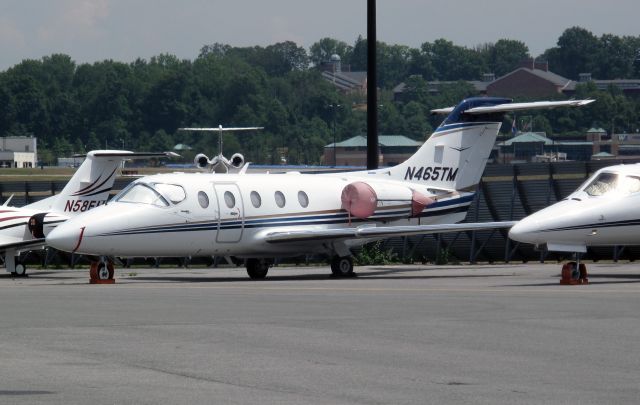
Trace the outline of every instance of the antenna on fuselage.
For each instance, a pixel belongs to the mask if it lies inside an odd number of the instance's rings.
[[[201,153],[196,155],[194,159],[194,164],[201,169],[207,169],[212,172],[219,173],[228,173],[230,168],[234,168],[238,169],[242,167],[245,161],[243,155],[239,153],[235,153],[230,160],[225,158],[222,153],[223,151],[223,132],[239,131],[260,130],[265,128],[263,127],[224,127],[220,125],[216,128],[199,127],[183,128],[178,128],[179,131],[189,131],[218,132],[219,136],[218,142],[219,146],[219,152],[217,156],[210,159],[204,154]]]

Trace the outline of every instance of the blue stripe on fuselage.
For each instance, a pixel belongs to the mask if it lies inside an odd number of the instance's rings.
[[[126,230],[100,234],[98,236],[126,235],[143,234],[205,231],[214,231],[220,229],[263,228],[290,226],[327,225],[338,224],[361,223],[379,220],[390,220],[406,218],[408,209],[403,210],[380,211],[369,218],[361,219],[353,217],[349,218],[348,213],[344,212],[316,215],[300,215],[289,217],[236,220],[211,221],[195,223],[186,223],[162,225],[130,229]],[[430,217],[458,212],[466,211],[474,196],[470,195],[458,198],[435,202],[425,210],[415,217]]]

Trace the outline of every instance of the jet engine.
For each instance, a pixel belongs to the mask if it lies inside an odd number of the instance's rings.
[[[33,238],[40,239],[45,237],[44,230],[44,218],[49,213],[38,213],[31,216],[28,222],[28,228]]]
[[[216,156],[210,159],[204,154],[200,153],[195,156],[194,161],[195,166],[200,169],[216,173],[228,173],[230,168],[238,169],[242,167],[245,161],[243,155],[239,153],[234,154],[230,161],[221,155]]]
[[[200,153],[195,156],[194,161],[195,166],[200,169],[205,169],[209,166],[210,162],[209,158],[204,154]]]
[[[230,163],[233,167],[237,168],[241,168],[244,164],[245,160],[243,155],[239,153],[235,153],[235,154],[231,156]]]
[[[355,217],[363,219],[372,216],[375,212],[377,208],[382,208],[386,206],[396,206],[400,203],[406,202],[407,216],[416,216],[420,214],[426,206],[432,204],[436,200],[409,187],[396,185],[375,183],[371,184],[360,181],[356,181],[345,186],[341,194],[342,208]]]

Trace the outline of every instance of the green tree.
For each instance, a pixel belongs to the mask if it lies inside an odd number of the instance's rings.
[[[487,63],[489,72],[493,72],[498,77],[502,76],[514,70],[522,60],[530,57],[528,48],[522,41],[504,39],[500,39],[494,44],[489,47],[488,59]]]
[[[549,49],[543,54],[543,58],[549,62],[555,72],[565,77],[572,79],[578,79],[579,73],[586,72],[594,72],[597,65],[597,58],[600,53],[601,48],[597,37],[593,35],[590,31],[580,27],[573,27],[564,31],[558,40],[557,47]]]

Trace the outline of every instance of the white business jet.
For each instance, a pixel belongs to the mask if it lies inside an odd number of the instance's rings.
[[[72,217],[106,203],[115,180],[118,167],[125,159],[138,159],[167,156],[167,153],[136,153],[128,151],[111,150],[89,151],[84,161],[64,188],[61,193],[31,204],[20,207],[13,207],[6,204],[0,207],[0,253],[4,258],[5,270],[18,276],[26,275],[26,266],[19,260],[20,253],[44,246],[45,242],[44,237],[52,229],[59,224]]]
[[[223,156],[223,132],[230,132],[256,130],[265,129],[262,127],[235,127],[231,128],[220,125],[218,128],[207,128],[203,127],[193,128],[178,128],[179,131],[190,131],[213,132],[218,132],[218,155],[210,159],[205,154],[201,153],[197,154],[194,158],[194,163],[197,168],[214,173],[227,173],[231,170],[238,170],[244,165],[245,161],[244,156],[239,153],[234,153],[229,160]]]
[[[569,252],[578,254],[587,252],[587,246],[640,245],[640,164],[610,166],[599,170],[593,175],[574,192],[564,199],[521,220],[510,230],[509,237],[515,241],[533,244],[551,251]]]
[[[324,174],[302,174],[295,172],[280,174],[246,174],[246,164],[238,174],[179,173],[148,176],[133,182],[109,203],[60,225],[47,236],[47,243],[59,250],[106,257],[173,256],[199,256],[220,255],[244,258],[249,277],[256,279],[265,278],[273,258],[299,256],[305,254],[324,253],[332,256],[331,271],[338,276],[351,276],[353,269],[350,248],[373,240],[406,235],[508,227],[514,222],[454,224],[465,218],[506,111],[533,108],[573,107],[588,104],[592,100],[580,100],[513,104],[510,99],[482,97],[464,100],[458,106],[434,111],[449,115],[417,152],[405,162],[394,167],[368,171]]]

